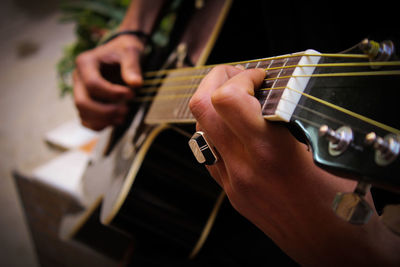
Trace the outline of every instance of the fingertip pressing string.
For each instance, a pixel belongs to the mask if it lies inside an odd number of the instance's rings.
[[[139,38],[145,43],[147,43],[150,39],[150,35],[143,32],[144,31],[136,30],[124,30],[126,31],[121,31],[114,34],[113,34],[104,41],[103,40],[102,44],[105,44],[114,39],[122,35],[130,35],[135,36]]]

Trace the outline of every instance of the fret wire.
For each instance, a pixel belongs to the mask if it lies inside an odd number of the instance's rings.
[[[190,98],[186,97],[188,98],[184,97],[186,98],[181,98],[180,104],[179,107],[177,107],[178,110],[176,118],[180,118],[182,117],[182,113],[184,113],[185,107],[187,105],[185,100]],[[187,82],[189,82],[190,87],[184,90],[183,94],[188,94],[188,89],[190,92],[190,89],[193,85],[192,86],[194,79],[191,79]],[[197,76],[199,75],[194,75]]]
[[[185,98],[183,102],[182,101],[182,106],[180,109],[181,118],[185,118],[185,115],[188,109],[188,105],[190,98]],[[196,77],[195,79],[191,79],[190,84],[191,86],[187,89],[185,91],[186,94],[190,94],[192,95],[194,91],[193,92],[193,88],[196,88]],[[201,73],[202,69],[198,69],[200,70],[200,74],[194,76],[203,76]]]
[[[186,108],[187,104],[187,99],[191,99],[188,97],[189,98],[184,97],[186,98],[181,98],[181,101],[179,107],[177,107],[178,112],[176,113],[176,117],[178,118],[182,118]],[[193,83],[196,78],[197,77],[199,76],[195,70],[196,75],[192,75],[188,82],[190,86],[184,90],[183,94],[186,95],[192,95],[191,88],[193,87]]]
[[[189,108],[189,102],[191,98],[188,98],[186,103],[187,103],[185,108],[184,111],[184,118],[193,117],[191,112]],[[192,86],[188,92],[189,93],[193,95],[194,93],[197,89],[202,79],[200,79],[196,84],[195,80],[192,84]],[[202,68],[204,69],[199,69],[199,75],[202,75],[204,76],[212,69],[208,68]]]
[[[268,104],[272,94],[273,94],[273,90],[272,92],[271,90],[265,99],[263,107],[262,105],[262,110],[265,110],[267,104]],[[274,81],[271,87],[272,88],[274,88],[276,84],[278,81],[278,79],[274,80]],[[285,59],[282,65],[283,68],[286,64],[287,64],[288,60],[289,59]],[[280,77],[281,73],[282,73],[283,69],[280,69],[279,72],[276,77]],[[273,64],[271,60],[271,64],[268,66],[271,66]]]
[[[264,69],[270,69],[271,65],[273,64],[275,60],[273,59],[271,60],[270,61],[267,68]],[[265,99],[268,99],[270,94],[272,93],[270,92],[268,92],[267,97],[266,95]],[[266,101],[264,101],[264,105],[261,107],[262,109],[263,110],[266,103]],[[265,80],[264,78],[264,80],[263,83]]]
[[[182,116],[182,112],[183,114],[185,111],[186,106],[188,105],[186,100],[191,98],[186,97],[185,98],[181,98],[180,104],[178,108],[177,116],[178,118]],[[189,92],[191,95],[190,88],[187,88],[184,92],[184,94],[188,94]],[[193,79],[192,78],[189,82],[190,87],[192,87],[193,81]],[[194,75],[197,76],[199,75]]]
[[[200,70],[200,74],[205,76],[206,75],[211,71],[211,68],[205,68]],[[190,117],[189,116],[193,118],[193,116],[187,104],[185,115],[186,118]],[[191,87],[191,93],[194,94],[194,93],[197,89],[201,81],[200,79],[200,82],[196,84],[195,83],[192,89]],[[187,103],[189,103],[190,99],[189,98]]]

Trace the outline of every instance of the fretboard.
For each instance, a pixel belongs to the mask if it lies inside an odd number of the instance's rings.
[[[276,57],[228,64],[233,65],[242,65],[245,69],[262,68],[266,70],[266,77],[261,87],[256,89],[255,96],[259,101],[262,107],[262,114],[266,119],[275,120],[289,121],[292,114],[300,98],[298,91],[303,91],[307,84],[310,76],[315,69],[312,67],[302,67],[302,66],[315,64],[319,61],[318,52],[312,50],[308,50],[304,52]],[[145,78],[145,86],[142,90],[145,92],[157,91],[145,120],[149,124],[174,123],[193,123],[195,120],[188,106],[190,99],[197,89],[202,79],[214,66],[206,66],[204,67],[188,68],[147,73]]]

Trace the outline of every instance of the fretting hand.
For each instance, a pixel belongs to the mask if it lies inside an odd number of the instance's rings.
[[[254,89],[261,85],[265,75],[264,70],[243,70],[230,66],[220,66],[215,68],[204,78],[190,103],[190,107],[198,123],[197,128],[205,133],[206,137],[215,147],[219,155],[219,159],[216,164],[207,167],[210,173],[223,188],[233,206],[277,243],[285,252],[299,263],[304,265],[339,264],[358,264],[385,263],[397,258],[395,248],[399,243],[399,238],[391,233],[379,220],[375,213],[369,223],[362,226],[355,226],[341,220],[332,211],[331,204],[337,192],[354,191],[355,182],[334,176],[315,166],[310,152],[305,145],[297,141],[284,126],[265,121],[261,114],[261,106],[254,96]],[[367,195],[368,200],[373,207],[371,195]]]

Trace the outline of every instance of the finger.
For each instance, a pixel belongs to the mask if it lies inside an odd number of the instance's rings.
[[[213,165],[207,166],[207,168],[218,184],[224,188],[229,185],[229,181],[225,164],[226,160],[229,162],[232,161],[231,155],[241,154],[243,147],[214,109],[211,102],[211,95],[216,89],[227,81],[227,80],[241,72],[243,70],[230,66],[221,66],[215,68],[204,78],[195,94],[191,99],[190,106],[193,114],[197,120],[196,129],[204,132],[208,141],[214,145],[218,156],[218,161]]]
[[[101,75],[100,70],[100,65],[101,63],[97,55],[86,53],[88,54],[82,53],[77,59],[77,70],[82,81],[91,97],[100,100],[107,102],[115,102],[124,100],[128,100],[132,99],[134,95],[132,90],[128,87],[112,83],[108,81]]]
[[[231,140],[229,136],[230,132],[221,118],[214,109],[211,102],[211,96],[214,91],[231,77],[241,72],[243,70],[229,66],[218,66],[211,71],[201,82],[197,90],[191,99],[189,105],[192,112],[197,121],[202,127],[207,135],[213,143],[229,147],[234,140]],[[226,148],[220,147],[217,148],[222,152]]]
[[[110,125],[115,125],[122,124],[125,120],[126,116],[128,112],[128,106],[120,104],[105,104],[95,101],[91,99],[86,90],[77,72],[74,72],[73,76],[74,82],[74,98],[75,104],[79,112],[83,125],[95,130],[100,130]]]
[[[143,79],[141,73],[140,59],[140,55],[141,51],[137,48],[133,47],[126,51],[125,50],[126,54],[122,56],[121,61],[121,74],[124,81],[127,85],[134,87],[138,87],[142,86],[143,82]]]
[[[260,86],[265,76],[265,72],[261,69],[253,69],[241,72],[230,79],[212,93],[211,100],[213,107],[232,131],[237,135],[242,142],[245,143],[252,139],[253,136],[259,132],[265,130],[266,124],[261,112],[261,107],[259,102],[254,96],[254,89]]]

